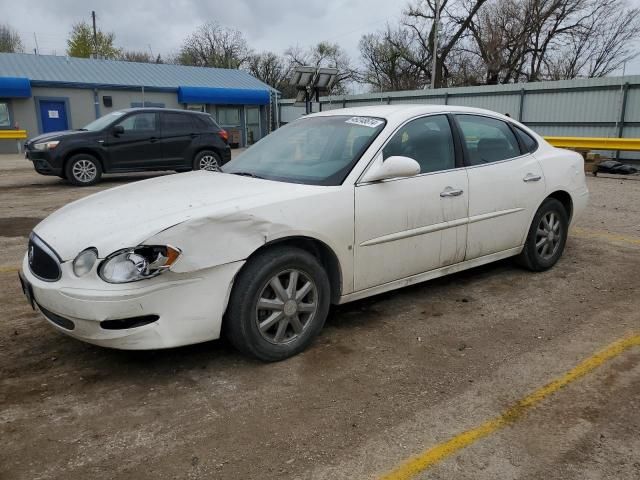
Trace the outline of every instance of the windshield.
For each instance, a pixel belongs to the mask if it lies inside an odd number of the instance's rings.
[[[258,177],[272,180],[317,185],[338,185],[342,183],[356,162],[385,126],[385,120],[372,117],[344,116],[321,116],[300,119],[278,129],[261,140],[222,168],[224,172]]]
[[[102,130],[110,124],[125,114],[125,112],[119,111],[114,111],[95,120],[84,126],[81,130],[94,131],[98,131]]]

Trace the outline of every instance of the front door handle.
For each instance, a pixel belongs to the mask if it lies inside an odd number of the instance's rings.
[[[524,182],[536,182],[540,180],[541,180],[542,177],[540,175],[536,175],[531,173],[528,173],[523,179]]]
[[[455,197],[459,196],[463,194],[463,190],[461,189],[453,189],[449,187],[440,193],[440,197]]]
[[[152,137],[148,140],[152,143],[154,143],[158,141],[158,138],[156,137]]]

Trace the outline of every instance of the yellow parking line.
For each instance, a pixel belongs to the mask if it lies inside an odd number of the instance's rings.
[[[572,228],[570,233],[572,233],[579,237],[590,238],[599,238],[607,241],[614,242],[628,243],[629,244],[640,245],[640,238],[636,237],[602,231],[586,229],[578,227]]]
[[[20,269],[20,267],[16,266],[0,266],[0,273],[17,273]]]
[[[533,392],[520,400],[497,417],[489,420],[477,427],[457,435],[449,440],[428,449],[420,454],[405,461],[393,470],[381,477],[381,480],[394,480],[409,479],[422,472],[449,456],[477,441],[518,420],[525,415],[527,411],[557,391],[587,374],[609,360],[619,355],[631,347],[640,346],[640,334],[636,334],[617,341],[603,350],[588,358],[560,377]]]

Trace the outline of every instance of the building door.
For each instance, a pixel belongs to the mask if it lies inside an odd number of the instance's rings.
[[[217,106],[217,120],[219,125],[229,133],[229,144],[240,147],[244,146],[246,143],[243,139],[243,123],[241,115],[241,107],[233,105],[234,106]]]
[[[69,128],[66,112],[65,101],[41,100],[39,103],[42,128],[42,133],[45,133],[59,131],[68,130]]]
[[[256,106],[247,107],[245,108],[246,114],[246,131],[247,145],[250,145],[256,142],[261,138],[260,127],[260,108]]]

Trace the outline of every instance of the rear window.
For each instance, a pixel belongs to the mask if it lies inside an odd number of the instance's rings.
[[[208,115],[193,115],[193,117],[198,128],[198,129],[206,131],[216,131],[220,129],[220,128],[215,121],[212,116]]]

